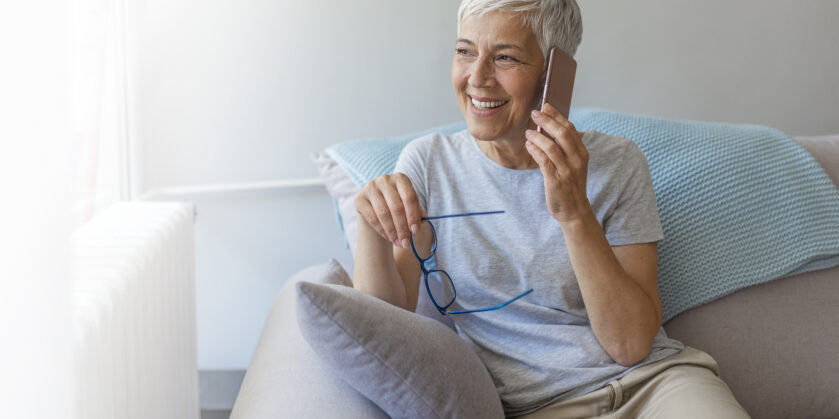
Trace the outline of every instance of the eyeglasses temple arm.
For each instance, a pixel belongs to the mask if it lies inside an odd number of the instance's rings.
[[[422,217],[421,220],[428,220],[448,218],[457,217],[471,216],[476,215],[485,215],[498,214],[505,213],[505,211],[489,211],[487,212],[476,212],[468,213],[454,214],[438,216],[426,217]]]
[[[446,314],[461,314],[478,312],[482,312],[494,310],[502,308],[519,299],[525,296],[533,291],[533,289],[529,289],[518,296],[504,303],[497,306],[488,308],[473,310],[448,311],[446,311]]]

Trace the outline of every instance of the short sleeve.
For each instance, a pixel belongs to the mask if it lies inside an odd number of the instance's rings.
[[[604,221],[604,229],[607,239],[612,246],[654,242],[662,240],[664,236],[659,217],[652,180],[647,160],[638,146],[633,141],[627,141],[620,168],[619,194],[613,211]]]
[[[409,178],[417,195],[420,206],[427,214],[427,199],[428,195],[427,182],[427,162],[425,148],[427,141],[423,141],[424,137],[414,140],[407,144],[400,154],[394,169],[394,173],[403,173]]]

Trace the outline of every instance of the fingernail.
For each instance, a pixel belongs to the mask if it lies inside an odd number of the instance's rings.
[[[533,110],[531,113],[533,117],[539,117],[541,113],[537,110]]]
[[[529,140],[527,140],[526,143],[526,147],[530,148],[531,146],[532,148],[532,142]]]
[[[409,247],[409,240],[407,239],[402,239],[402,246],[405,248]]]
[[[415,233],[419,230],[419,225],[417,224],[412,224],[411,226],[411,230],[414,234]]]

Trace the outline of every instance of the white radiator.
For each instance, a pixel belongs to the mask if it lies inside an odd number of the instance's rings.
[[[75,397],[75,417],[84,419],[151,418],[199,419],[196,337],[194,265],[194,211],[192,206],[180,203],[152,202],[117,203],[98,215],[73,235],[73,253],[75,280],[74,306],[76,376]]]

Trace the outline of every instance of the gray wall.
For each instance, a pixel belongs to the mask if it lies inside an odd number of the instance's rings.
[[[134,182],[140,192],[175,185],[295,178],[316,175],[307,153],[349,139],[401,134],[459,120],[460,116],[451,91],[449,71],[455,33],[456,0],[393,1],[253,0],[242,2],[215,0],[146,0],[129,3],[132,136],[139,152]],[[768,124],[793,135],[839,134],[839,26],[839,2],[829,0],[793,2],[777,0],[721,1],[629,1],[582,0],[585,33],[577,57],[579,64],[574,106],[590,106],[674,118]],[[346,264],[351,261],[336,226],[330,201],[322,187],[178,197],[198,203],[197,260],[199,367],[203,370],[246,369],[274,296],[291,273],[305,266],[335,258]]]
[[[749,1],[712,0],[626,1],[582,0],[580,4],[584,19],[584,37],[577,57],[579,62],[579,80],[575,89],[575,105],[600,107],[672,118],[766,124],[793,135],[839,134],[839,1],[829,0],[783,1],[779,0]]]

